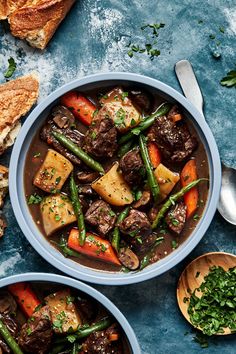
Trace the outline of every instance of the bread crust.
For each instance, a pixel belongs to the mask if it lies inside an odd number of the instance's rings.
[[[7,19],[8,16],[16,10],[21,8],[31,1],[32,3],[32,0],[0,0],[0,20],[4,20]]]
[[[74,4],[75,0],[31,0],[32,5],[29,5],[29,2],[21,8],[15,11],[10,15],[8,19],[10,24],[10,28],[13,35],[22,39],[26,39],[32,47],[36,47],[40,49],[44,49],[53,35],[59,25],[69,11],[73,4]]]
[[[36,74],[29,74],[8,82],[0,85],[0,156],[7,147],[13,144],[20,127],[19,119],[23,116],[30,110],[32,106],[36,101],[38,97],[39,91],[39,83]]]

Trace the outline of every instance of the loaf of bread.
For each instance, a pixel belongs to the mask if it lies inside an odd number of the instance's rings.
[[[0,14],[1,18],[7,17],[10,24],[10,28],[12,35],[26,40],[32,46],[40,49],[44,49],[53,35],[59,25],[71,8],[75,1],[76,0],[22,0],[18,1],[10,0],[4,0],[5,4],[5,11],[3,5],[0,9]],[[22,3],[22,7],[18,5]]]
[[[19,120],[23,116],[27,113],[36,101],[38,97],[39,91],[39,84],[37,76],[34,74],[29,74],[16,79],[0,85],[0,156],[7,148],[13,144],[21,126]]]

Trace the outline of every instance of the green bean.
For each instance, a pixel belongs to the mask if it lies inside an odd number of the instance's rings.
[[[65,348],[65,343],[62,344],[54,345],[52,349],[49,354],[58,354],[62,352]]]
[[[149,263],[152,255],[153,250],[160,244],[163,242],[164,238],[165,237],[158,237],[155,242],[152,248],[143,258],[140,262],[140,266],[139,270],[141,270],[145,268]]]
[[[125,143],[126,144],[121,145],[119,149],[118,148],[118,152],[117,154],[119,158],[123,157],[127,152],[131,150],[131,147],[133,143],[133,139],[130,140]]]
[[[164,103],[159,106],[155,113],[154,113],[143,120],[142,120],[140,124],[132,129],[127,133],[120,138],[118,142],[120,145],[125,143],[131,139],[136,135],[136,136],[140,134],[140,133],[148,128],[154,123],[155,119],[168,113],[171,108],[171,105],[167,103]]]
[[[116,251],[118,254],[119,250],[120,236],[119,226],[115,226],[112,237],[112,242],[111,242],[113,247]],[[130,208],[131,207],[126,207],[119,215],[117,219],[117,224],[118,224],[126,218],[129,212]]]
[[[77,343],[74,343],[73,348],[71,352],[71,354],[77,354],[78,353],[78,349],[79,350],[83,347]]]
[[[147,175],[148,184],[151,190],[151,192],[155,202],[157,201],[159,196],[160,190],[158,183],[155,176],[153,172],[153,169],[150,160],[146,144],[145,137],[142,135],[140,135],[139,138],[139,143],[141,155],[146,169]]]
[[[52,133],[55,138],[65,147],[73,153],[78,157],[88,166],[95,171],[97,171],[101,173],[102,174],[104,174],[104,170],[101,164],[95,160],[83,150],[64,135],[59,133],[55,131],[52,132]]]
[[[69,256],[72,257],[81,258],[81,254],[71,249],[67,246],[67,242],[63,235],[62,235],[60,239],[60,243],[56,242],[51,240],[50,242],[54,244],[58,247],[65,257]]]
[[[72,174],[71,173],[70,182],[70,187],[71,199],[74,211],[77,219],[79,232],[79,242],[81,246],[83,246],[85,242],[86,235],[86,231],[84,217],[80,201],[79,199],[77,187],[74,179]]]
[[[66,342],[67,341],[73,336],[74,341],[75,340],[82,339],[89,336],[92,333],[96,331],[100,331],[108,328],[112,323],[112,319],[108,317],[105,318],[97,322],[90,326],[88,326],[84,328],[79,329],[74,333],[66,337],[60,338],[59,337],[56,341],[57,344]]]
[[[10,348],[14,354],[23,354],[22,350],[20,348],[15,340],[12,336],[11,334],[3,322],[0,319],[0,333],[3,339],[4,339],[6,343]]]
[[[190,183],[186,186],[176,193],[170,196],[166,202],[164,203],[162,207],[159,211],[155,219],[152,224],[152,229],[155,229],[166,213],[172,205],[174,205],[177,200],[184,196],[184,194],[194,187],[200,182],[204,181],[208,181],[208,179],[206,178],[200,178]]]

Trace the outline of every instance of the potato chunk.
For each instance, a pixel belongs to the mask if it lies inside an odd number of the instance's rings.
[[[65,289],[52,294],[51,294],[44,299],[49,309],[51,317],[51,320],[53,324],[53,328],[56,333],[63,333],[67,332],[71,327],[75,331],[78,327],[78,326],[82,324],[82,321],[78,312],[73,302],[73,298],[71,297],[71,293],[69,289]]]
[[[119,206],[123,206],[127,204],[131,204],[133,201],[133,196],[129,186],[125,181],[122,175],[118,170],[119,164],[115,163],[109,171],[103,176],[99,179],[92,183],[92,188],[107,202],[112,205]]]
[[[46,192],[60,191],[60,190],[71,172],[73,171],[73,166],[71,162],[63,156],[54,150],[49,149],[43,162],[41,166],[37,172],[34,179],[33,184]]]
[[[128,97],[128,93],[123,91],[123,89],[118,87],[109,92],[107,95],[103,96],[100,102],[111,118],[114,122],[116,127],[119,132],[124,132],[136,126],[141,120],[141,115],[138,111],[134,106],[131,101]]]
[[[156,177],[160,187],[160,192],[162,199],[165,199],[174,187],[177,182],[179,181],[180,177],[178,173],[173,172],[166,167],[162,164],[159,164],[157,168],[155,169],[154,173]]]
[[[57,230],[67,225],[76,221],[76,217],[74,213],[73,207],[69,199],[63,194],[54,194],[56,195],[51,195],[44,198],[40,204],[40,208],[43,222],[44,229],[47,236],[48,236]]]

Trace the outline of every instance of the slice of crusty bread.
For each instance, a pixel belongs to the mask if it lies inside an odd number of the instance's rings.
[[[16,10],[19,9],[28,3],[29,5],[29,0],[0,0],[0,20],[8,19],[7,18],[8,16]],[[33,1],[31,0],[30,0],[31,2]]]
[[[27,113],[36,101],[38,97],[39,91],[39,84],[37,76],[35,74],[31,74],[20,77],[16,79],[0,85],[0,155],[4,152],[6,148],[12,145],[19,131],[20,127],[19,119]]]
[[[36,47],[40,49],[44,49],[56,30],[59,25],[66,15],[76,0],[29,0],[23,7],[14,11],[8,18],[10,25],[10,29],[13,35],[22,39],[26,39],[32,47]]]

